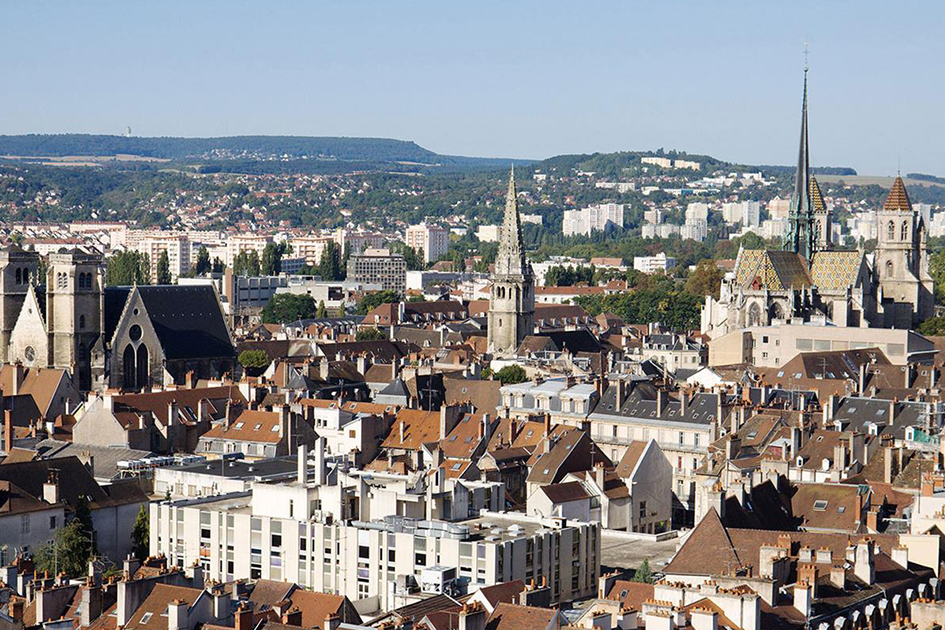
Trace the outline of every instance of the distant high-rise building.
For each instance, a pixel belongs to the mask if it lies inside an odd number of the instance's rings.
[[[562,229],[564,236],[583,235],[589,236],[593,231],[605,231],[618,227],[623,227],[624,221],[624,204],[608,203],[591,206],[580,210],[565,211]]]
[[[376,284],[381,286],[383,290],[389,290],[404,294],[406,287],[406,265],[404,257],[398,254],[392,254],[388,249],[367,249],[361,254],[349,256],[347,274],[347,281],[365,284]]]
[[[434,262],[447,253],[449,245],[448,231],[442,226],[422,224],[408,227],[406,231],[406,244],[418,252],[425,263]]]

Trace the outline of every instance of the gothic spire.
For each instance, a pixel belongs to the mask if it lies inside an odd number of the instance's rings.
[[[520,214],[519,215],[513,165],[510,175],[498,253],[496,258],[495,271],[497,275],[523,275],[528,267],[525,257],[525,251],[523,243]]]
[[[813,214],[813,209],[811,201],[811,178],[809,161],[807,69],[805,63],[800,139],[795,178],[794,190],[792,195],[789,218],[790,222],[788,236],[785,248],[808,257],[812,254],[815,235],[812,230]]]

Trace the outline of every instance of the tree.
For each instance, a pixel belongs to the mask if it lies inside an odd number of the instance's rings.
[[[328,318],[328,313],[327,309],[323,300],[320,300],[316,312],[316,318],[321,319]]]
[[[715,299],[719,299],[719,292],[723,274],[714,260],[707,259],[699,262],[695,269],[692,271],[686,281],[685,288],[686,292],[702,297],[710,295]]]
[[[37,569],[53,575],[63,572],[69,577],[77,578],[87,573],[89,559],[92,555],[93,543],[91,538],[84,529],[83,524],[78,518],[74,518],[70,523],[57,531],[52,541],[42,546],[38,551],[35,558]]]
[[[595,271],[594,266],[586,267],[582,265],[575,267],[570,265],[566,267],[562,265],[557,265],[548,269],[545,275],[545,284],[548,286],[572,286],[582,283],[589,284],[593,282]]]
[[[261,260],[261,271],[263,275],[276,275],[281,272],[282,260],[286,247],[285,243],[276,244],[271,242],[265,246]]]
[[[919,325],[918,332],[921,334],[928,336],[941,336],[945,335],[945,316],[937,316],[926,320]]]
[[[333,241],[329,241],[323,250],[318,267],[318,273],[324,281],[337,281],[342,279],[342,276],[339,259],[339,252],[337,244]]]
[[[635,571],[633,576],[630,581],[634,582],[652,584],[655,580],[648,559],[645,558],[638,568]]]
[[[108,259],[106,273],[106,286],[126,286],[138,284],[143,285],[149,283],[150,275],[150,264],[147,255],[131,250],[117,252]]]
[[[243,250],[234,257],[233,268],[233,274],[240,276],[259,276],[261,272],[261,267],[258,253],[254,250]]]
[[[422,257],[418,254],[417,250],[409,246],[405,245],[401,248],[401,252],[404,257],[407,270],[422,270],[426,267]]]
[[[310,295],[298,295],[287,293],[275,294],[268,302],[261,313],[262,323],[281,324],[311,318],[315,315],[316,308],[314,300]]]
[[[391,290],[385,290],[365,295],[358,304],[358,313],[362,314],[366,314],[378,306],[385,303],[398,303],[401,299],[400,294]]]
[[[149,554],[150,539],[149,538],[149,514],[144,504],[140,508],[135,520],[131,536],[132,542],[132,550],[135,556],[141,561],[145,560]]]
[[[244,368],[251,369],[260,369],[268,367],[270,363],[270,359],[265,351],[257,349],[248,349],[241,352],[238,356],[238,361]]]
[[[156,272],[156,283],[159,285],[167,285],[172,284],[173,280],[170,270],[169,256],[167,250],[161,252],[158,260]]]
[[[496,373],[496,377],[501,381],[502,385],[517,384],[527,380],[525,369],[518,365],[509,365],[502,368]]]
[[[364,341],[383,340],[387,338],[385,334],[374,326],[373,328],[363,328],[358,330],[356,334],[356,341]]]
[[[211,271],[211,263],[208,249],[204,246],[201,246],[198,252],[197,258],[195,262],[193,271],[196,276],[201,276]]]
[[[211,271],[214,273],[222,273],[225,269],[225,265],[219,257],[215,257],[212,264]]]

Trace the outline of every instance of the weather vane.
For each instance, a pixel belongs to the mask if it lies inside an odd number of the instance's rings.
[[[804,56],[805,60],[804,71],[807,72],[809,68],[808,59],[809,53],[808,44],[809,43],[805,42],[804,49]]]

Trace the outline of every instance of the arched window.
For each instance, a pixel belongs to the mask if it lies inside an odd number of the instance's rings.
[[[892,220],[888,224],[888,240],[895,240],[895,224]]]
[[[29,268],[24,268],[23,273],[23,283],[28,285],[30,281],[30,277],[31,273]]]
[[[138,389],[145,389],[150,386],[149,371],[149,360],[147,347],[143,344],[138,347],[137,354],[137,363],[136,384]]]
[[[757,303],[753,303],[749,309],[749,319],[748,326],[760,326],[762,322],[761,321],[761,308]]]
[[[891,261],[887,261],[885,266],[886,276],[888,277],[892,277],[893,275],[893,262]]]
[[[816,234],[817,238],[820,239],[822,238],[822,221],[818,220],[817,220],[815,224]]]
[[[22,271],[19,267],[15,271],[15,284],[19,285],[22,284]]]
[[[128,344],[123,352],[122,362],[123,372],[123,379],[122,379],[124,390],[135,390],[135,378],[136,372],[135,367],[135,351],[132,345]]]
[[[84,330],[85,328],[85,316],[80,314],[78,324],[80,330]]]
[[[901,228],[901,241],[909,241],[909,226],[907,221],[903,221]]]

